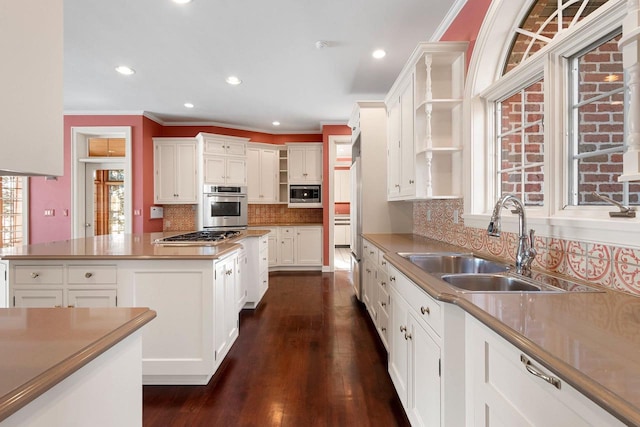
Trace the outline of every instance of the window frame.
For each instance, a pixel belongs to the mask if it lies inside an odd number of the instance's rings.
[[[22,240],[21,245],[27,245],[29,241],[29,182],[30,184],[29,177],[25,176],[13,176],[22,181],[21,185],[22,211]],[[8,246],[3,246],[0,241],[0,247],[10,247]]]
[[[495,102],[511,93],[527,86],[542,76],[545,83],[544,120],[545,153],[544,164],[544,205],[527,207],[528,224],[541,236],[629,245],[632,241],[640,241],[640,219],[611,219],[607,213],[617,208],[610,206],[568,206],[569,154],[568,146],[569,116],[568,110],[569,58],[612,32],[612,28],[621,27],[627,11],[625,0],[611,0],[569,29],[558,34],[555,39],[504,75],[500,76],[513,34],[513,24],[521,22],[531,5],[533,0],[523,0],[517,4],[508,0],[500,0],[492,3],[476,43],[469,70],[469,76],[486,72],[491,66],[490,78],[471,78],[466,88],[468,122],[471,126],[465,138],[465,160],[469,174],[465,180],[465,226],[486,228],[497,197],[496,190]],[[507,231],[517,232],[517,217],[505,215],[503,222]],[[504,42],[496,47],[496,38]],[[504,19],[510,15],[513,20]]]

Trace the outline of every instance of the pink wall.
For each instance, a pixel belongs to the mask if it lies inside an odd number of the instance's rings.
[[[487,11],[491,3],[491,0],[474,0],[467,2],[443,35],[440,40],[443,41],[468,41],[469,43],[466,57],[467,65],[468,66],[477,36]]]
[[[41,177],[30,177],[30,190],[29,197],[30,209],[29,220],[30,234],[29,243],[38,243],[59,240],[65,240],[71,238],[71,215],[65,216],[65,211],[71,213],[71,127],[101,126],[132,126],[132,161],[134,165],[142,159],[146,154],[143,150],[143,135],[142,116],[64,116],[64,174],[55,181],[48,181]],[[133,167],[133,209],[140,209],[148,214],[149,209],[143,209],[142,195],[143,191],[143,182],[142,177],[145,171]],[[134,219],[133,232],[142,232],[144,226],[143,217]],[[55,216],[44,217],[44,209],[54,209]]]
[[[132,211],[140,211],[141,215],[133,215],[132,232],[139,233],[162,231],[162,221],[149,219],[150,207],[154,205],[153,194],[154,185],[153,166],[153,137],[192,137],[201,132],[205,132],[250,138],[255,142],[262,142],[276,144],[284,144],[288,142],[323,142],[323,134],[287,134],[279,135],[209,126],[163,126],[144,116],[93,116],[64,116],[64,175],[54,180],[47,181],[42,177],[30,177],[30,186],[29,201],[30,205],[29,224],[30,231],[29,244],[60,240],[71,239],[71,215],[64,216],[65,212],[71,213],[71,127],[131,126],[132,130]],[[53,209],[56,215],[44,217],[45,209]]]
[[[322,130],[323,154],[323,185],[322,194],[324,210],[323,213],[323,226],[324,234],[323,239],[324,243],[323,254],[324,265],[329,266],[329,231],[332,226],[329,221],[330,212],[327,205],[329,198],[329,185],[328,181],[329,173],[329,135],[351,135],[351,128],[346,125],[325,125]]]

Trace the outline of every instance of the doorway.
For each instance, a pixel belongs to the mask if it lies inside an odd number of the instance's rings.
[[[351,269],[350,253],[350,213],[349,207],[351,202],[350,189],[351,141],[351,135],[329,135],[329,172],[329,187],[330,191],[329,218],[329,247],[330,271]]]
[[[85,237],[109,234],[123,234],[125,229],[124,200],[124,164],[86,164],[85,181]]]
[[[83,127],[71,129],[72,137],[72,208],[71,212],[72,228],[72,238],[94,237],[98,235],[132,233],[131,133],[131,127]]]

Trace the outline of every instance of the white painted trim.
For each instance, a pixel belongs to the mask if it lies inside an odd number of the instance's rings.
[[[84,162],[93,162],[94,159],[88,160],[86,150],[82,150],[80,146],[87,136],[116,136],[125,138],[125,159],[111,160],[103,159],[99,162],[111,162],[124,163],[125,185],[125,233],[129,235],[132,231],[133,211],[133,188],[132,183],[133,179],[132,156],[132,131],[130,126],[103,126],[99,127],[71,127],[71,210],[70,214],[71,228],[71,238],[77,238],[84,235],[84,216],[79,213],[84,212],[85,200],[85,192],[79,190],[84,188],[85,174]]]
[[[220,122],[210,121],[201,121],[197,120],[191,121],[165,121],[152,113],[145,111],[84,111],[70,110],[64,112],[64,116],[92,116],[97,115],[112,116],[116,115],[129,116],[143,116],[163,126],[169,127],[190,126],[201,126],[205,127],[209,126],[220,127],[233,130],[241,130],[253,132],[263,133],[271,135],[312,134],[321,134],[323,128],[298,130],[283,130],[265,129]],[[326,124],[332,124],[347,125],[346,121],[342,122],[336,122],[332,123],[326,122]]]
[[[22,239],[24,245],[29,244],[30,226],[30,213],[29,209],[30,205],[29,201],[30,197],[30,179],[27,177],[22,177],[22,208],[23,216],[22,214],[23,226],[22,232],[23,236],[23,241]]]
[[[337,143],[346,143],[351,144],[351,135],[328,135],[329,148],[328,182],[329,188],[329,222],[328,226],[329,230],[328,234],[329,238],[329,263],[328,267],[330,272],[335,272],[335,239],[334,234],[335,212],[335,182],[334,171],[336,163],[336,147]]]
[[[467,2],[467,0],[457,0],[451,7],[448,11],[444,18],[429,38],[429,41],[434,42],[439,41],[449,27],[458,15]]]

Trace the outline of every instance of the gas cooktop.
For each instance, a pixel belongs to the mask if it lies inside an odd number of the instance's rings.
[[[238,230],[202,230],[204,231],[199,231],[176,235],[155,240],[155,244],[172,245],[217,245],[223,243],[227,240],[240,235],[242,231]]]

